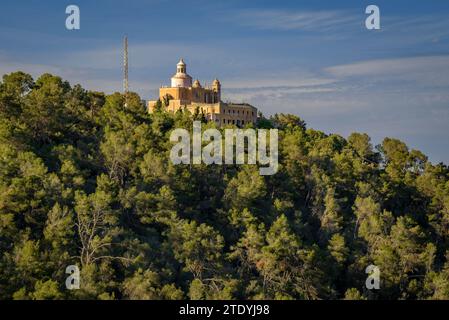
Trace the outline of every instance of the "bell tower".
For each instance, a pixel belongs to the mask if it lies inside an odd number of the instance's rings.
[[[177,65],[177,73],[184,74],[186,74],[186,65],[183,59],[181,58]]]
[[[221,101],[221,84],[219,80],[217,79],[215,79],[212,84],[212,88],[215,93],[216,97],[216,101],[219,102]]]

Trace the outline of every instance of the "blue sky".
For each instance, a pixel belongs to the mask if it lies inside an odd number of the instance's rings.
[[[449,2],[436,0],[424,1],[342,1],[233,1],[152,1],[148,0],[44,1],[2,1],[0,12],[0,74],[23,70],[35,76],[47,72],[59,75],[73,84],[80,82],[85,88],[109,92],[120,91],[122,86],[122,36],[127,33],[129,40],[130,70],[130,87],[145,99],[155,99],[159,85],[168,85],[178,59],[183,56],[188,65],[188,72],[204,84],[216,77],[222,81],[224,100],[252,103],[267,115],[279,112],[298,114],[313,128],[346,136],[355,131],[368,133],[377,144],[386,136],[396,137],[428,155],[433,162],[449,162]],[[365,9],[368,4],[378,5],[381,12],[381,31],[368,30],[364,27]],[[70,4],[78,5],[81,12],[81,30],[70,31],[65,28],[65,7]]]

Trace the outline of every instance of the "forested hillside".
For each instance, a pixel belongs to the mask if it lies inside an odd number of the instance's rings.
[[[310,129],[298,116],[280,115],[258,121],[258,127],[279,129],[279,172],[271,176],[260,176],[258,166],[173,165],[168,157],[172,144],[169,140],[170,131],[175,128],[191,129],[193,117],[182,113],[172,114],[162,111],[149,116],[136,93],[129,95],[127,109],[121,94],[106,95],[74,86],[53,75],[45,74],[36,80],[21,71],[3,76],[0,90],[0,299],[449,299],[449,168],[443,164],[431,164],[421,152],[409,149],[404,143],[388,137],[378,146],[373,146],[366,134],[354,133],[347,138]],[[81,269],[81,289],[66,290],[66,266],[76,264]],[[378,266],[381,273],[381,290],[367,290],[365,268],[371,264]],[[203,130],[215,124],[203,124]]]

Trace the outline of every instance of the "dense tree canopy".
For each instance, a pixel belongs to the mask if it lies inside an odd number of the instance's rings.
[[[205,119],[198,114],[164,112],[163,102],[154,114],[148,115],[138,95],[130,93],[125,108],[123,95],[88,91],[47,73],[36,80],[21,71],[4,76],[0,86],[0,299],[449,299],[449,168],[443,164],[431,164],[420,151],[410,149],[401,141],[386,137],[381,145],[374,147],[367,134],[353,133],[347,138],[307,128],[303,120],[293,115],[282,114],[260,119],[259,128],[279,128],[279,172],[271,176],[260,176],[257,165],[173,165],[169,159],[171,145],[169,135],[173,128],[191,129],[193,119]],[[381,271],[381,290],[369,290],[365,288],[366,266],[375,264]],[[65,285],[67,265],[78,265],[81,271],[80,290],[67,290]],[[215,127],[212,122],[202,128]]]

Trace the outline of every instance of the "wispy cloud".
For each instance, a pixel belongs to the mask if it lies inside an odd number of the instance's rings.
[[[440,56],[433,56],[411,57],[388,59],[382,59],[365,61],[342,65],[333,66],[325,69],[332,76],[340,78],[345,77],[363,77],[368,80],[373,78],[377,81],[385,79],[402,79],[426,85],[449,86],[449,55],[442,55]]]
[[[288,87],[270,87],[254,88],[250,89],[246,88],[238,89],[224,89],[223,94],[226,99],[235,102],[248,102],[254,99],[277,99],[280,101],[289,95],[302,95],[306,94],[327,93],[336,91],[336,88],[322,87],[318,86],[312,87],[290,86]]]
[[[36,79],[44,73],[50,73],[59,76],[65,80],[67,80],[73,85],[78,83],[90,90],[104,91],[110,93],[122,90],[122,77],[120,69],[113,72],[101,72],[97,69],[88,67],[70,67],[66,65],[57,63],[50,64],[40,63],[28,63],[14,60],[0,54],[0,75],[8,74],[12,72],[21,71],[25,72],[31,75]],[[150,88],[154,88],[158,87],[158,83],[149,81],[137,80],[133,80],[132,85],[132,90],[139,92],[148,92]]]
[[[225,55],[222,51],[212,48],[209,46],[198,44],[188,44],[169,42],[135,43],[130,39],[129,56],[131,64],[133,68],[157,68],[164,65],[168,66],[175,65],[180,57],[189,58],[204,62],[209,61],[214,57]],[[116,68],[121,64],[123,57],[123,48],[120,39],[117,39],[117,45],[113,46],[89,49],[69,53],[65,55],[64,59],[70,61],[71,65],[92,66],[98,68]]]
[[[332,29],[341,29],[350,25],[360,25],[360,19],[358,16],[345,11],[338,10],[328,11],[296,11],[274,10],[249,10],[242,11],[233,16],[233,20],[239,24],[258,29],[267,30],[293,30],[314,31],[323,32]]]
[[[430,15],[426,14],[417,16],[416,15],[402,16],[387,16],[383,19],[382,28],[384,33],[387,33],[407,35],[407,38],[411,39],[415,38],[422,39],[422,38],[437,41],[442,37],[447,37],[449,34],[449,16],[444,13],[437,13]]]
[[[409,92],[426,98],[422,102],[428,101],[436,104],[449,103],[449,94],[444,94],[441,88],[449,89],[449,55],[439,56],[407,57],[402,58],[369,60],[334,66],[315,71],[315,73],[307,73],[301,77],[293,77],[287,73],[279,73],[275,78],[258,73],[254,79],[246,78],[232,81],[223,89],[227,97],[239,100],[254,101],[267,105],[264,101],[283,100],[296,98],[299,105],[306,95],[315,94],[321,94],[322,108],[316,109],[323,113],[327,106],[333,106],[335,101],[326,97],[338,95],[345,95],[348,102],[357,94],[366,91],[398,94]],[[342,109],[347,111],[347,106]],[[344,104],[344,98],[340,102]],[[317,100],[313,103],[317,105]]]

